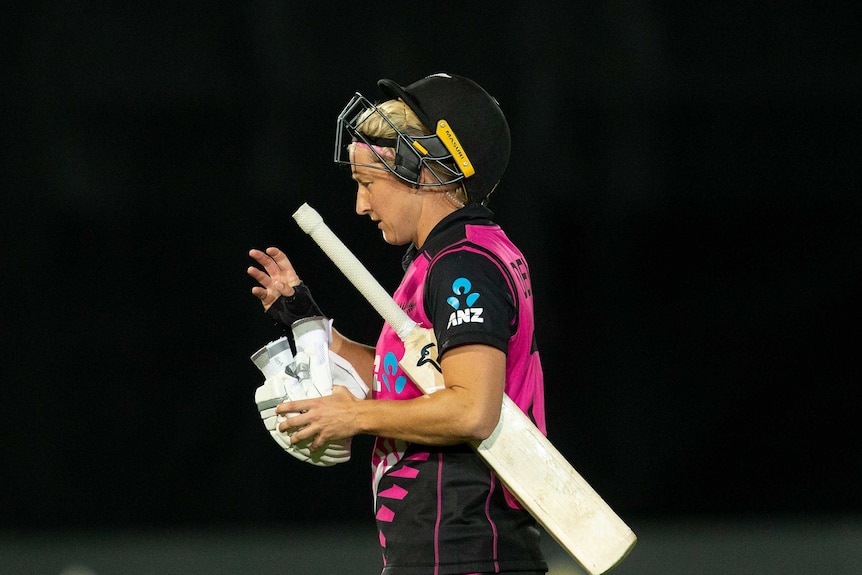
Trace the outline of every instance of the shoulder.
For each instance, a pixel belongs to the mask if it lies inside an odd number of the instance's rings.
[[[444,252],[469,239],[472,230],[478,229],[499,229],[493,219],[491,211],[481,206],[470,206],[456,211],[439,222],[433,229],[421,251],[427,259],[433,260]]]

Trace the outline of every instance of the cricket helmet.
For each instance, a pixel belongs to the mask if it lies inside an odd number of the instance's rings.
[[[377,84],[388,99],[401,99],[416,115],[431,135],[409,135],[400,130],[373,104],[357,92],[339,116],[336,139],[335,162],[342,164],[352,163],[349,159],[345,160],[346,146],[342,144],[344,133],[348,134],[351,140],[367,144],[387,169],[403,180],[414,185],[444,185],[462,181],[470,203],[484,204],[501,179],[508,163],[511,141],[508,124],[497,100],[472,80],[452,74],[438,73],[426,77],[407,86],[402,86],[389,79],[380,79]],[[362,124],[375,112],[395,131],[396,137],[391,139],[372,138],[363,133]],[[385,160],[374,148],[379,146],[394,148],[396,152],[394,162]],[[437,181],[430,183],[420,181],[421,168],[427,165]]]

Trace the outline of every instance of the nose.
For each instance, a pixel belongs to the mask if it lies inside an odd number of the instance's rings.
[[[355,210],[358,215],[362,215],[366,214],[370,212],[370,205],[368,201],[368,194],[360,184],[357,189],[356,201]]]

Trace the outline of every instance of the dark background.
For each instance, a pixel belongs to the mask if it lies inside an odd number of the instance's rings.
[[[444,9],[424,2],[319,4],[275,2],[125,4],[42,2],[10,12],[5,18],[2,258],[0,528],[20,531],[93,527],[237,526],[347,519],[371,520],[369,438],[357,438],[352,462],[329,470],[303,465],[280,451],[262,428],[252,397],[262,377],[247,358],[279,333],[250,293],[248,248],[284,247],[340,330],[373,343],[381,322],[289,216],[303,201],[312,204],[389,290],[398,284],[402,249],[385,245],[372,225],[353,214],[353,185],[331,161],[336,115],[356,90],[376,100],[378,77],[407,83],[446,70],[476,79],[499,99],[510,120],[514,143],[509,171],[490,206],[531,263],[540,347],[544,358],[550,438],[623,517],[832,515],[862,512],[859,428],[860,144],[861,71],[855,14],[842,4],[601,2],[597,5],[462,3]]]

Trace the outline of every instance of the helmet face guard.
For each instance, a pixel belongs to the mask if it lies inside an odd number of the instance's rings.
[[[342,165],[355,165],[378,169],[385,169],[404,181],[415,186],[441,186],[457,183],[465,178],[464,172],[453,168],[454,162],[452,153],[436,134],[412,136],[404,133],[374,104],[357,92],[338,116],[335,142],[334,161]],[[376,117],[383,120],[394,132],[395,138],[373,138],[362,132],[363,124]],[[380,162],[372,164],[356,162],[350,158],[349,143],[364,143]],[[382,148],[392,148],[395,152],[394,158],[383,156]],[[432,177],[433,181],[422,181],[422,167],[427,167],[426,173]]]

